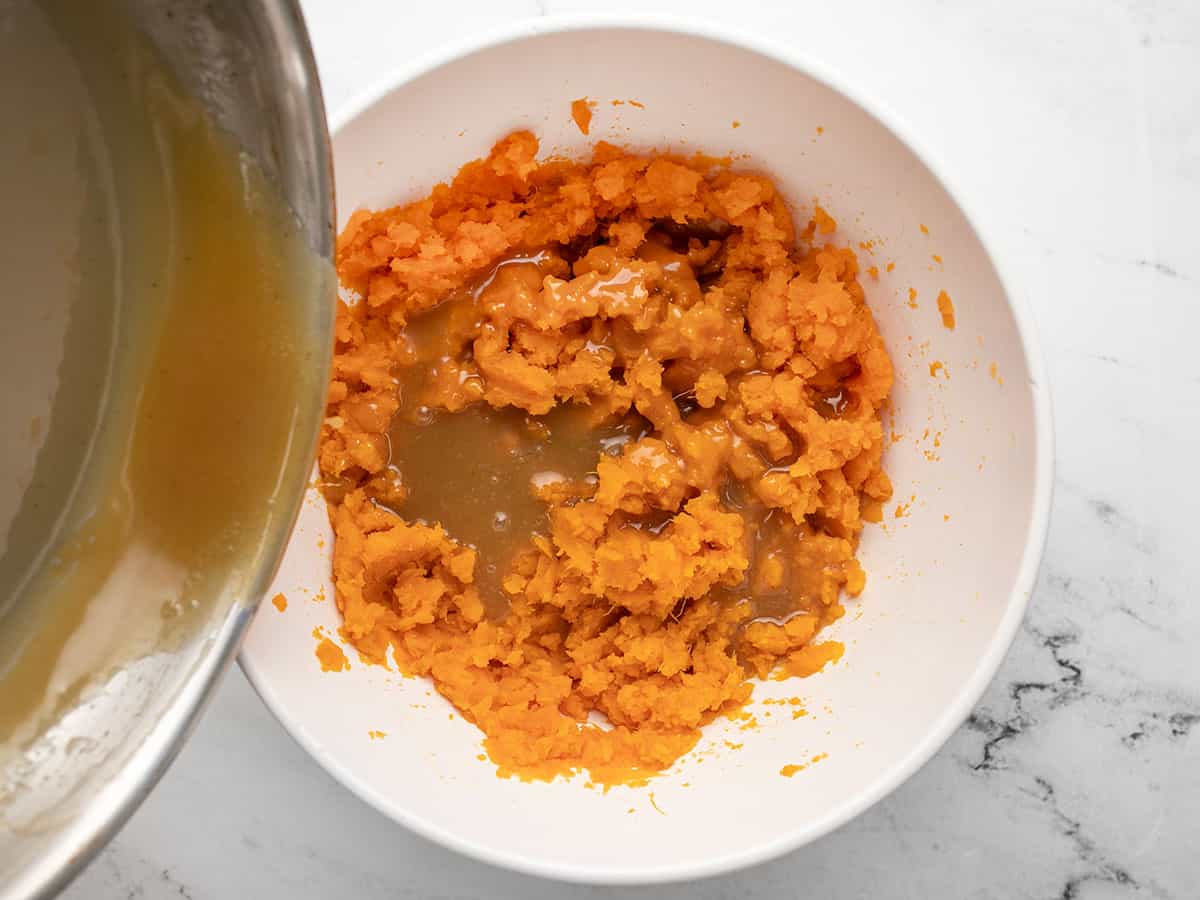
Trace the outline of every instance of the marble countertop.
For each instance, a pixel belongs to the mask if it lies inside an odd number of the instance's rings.
[[[1200,558],[1194,533],[1200,493],[1192,467],[1200,456],[1200,220],[1200,6],[1193,0],[999,0],[826,3],[692,0],[657,8],[767,33],[836,68],[866,67],[857,80],[908,122],[951,171],[1033,308],[1049,363],[1056,415],[1058,466],[1052,525],[1036,596],[1008,659],[972,717],[929,764],[899,790],[845,828],[777,862],[714,880],[654,889],[590,889],[539,881],[461,858],[386,820],[335,783],[283,731],[237,671],[230,672],[188,747],[130,823],[63,896],[76,900],[131,898],[521,898],[881,898],[1194,898],[1200,891]],[[308,0],[305,5],[331,112],[393,65],[442,42],[526,17],[593,8],[580,0],[446,0],[421,7],[378,0]],[[608,0],[605,10],[646,10],[647,3]]]

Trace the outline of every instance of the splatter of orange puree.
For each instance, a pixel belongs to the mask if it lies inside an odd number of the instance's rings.
[[[318,643],[315,652],[320,664],[322,671],[330,671],[338,672],[350,669],[349,662],[343,650],[327,636],[322,635],[318,632],[314,632],[314,637],[318,637]]]
[[[936,301],[944,327],[950,330],[954,330],[956,325],[955,310],[950,296],[942,289],[937,296]]]
[[[271,602],[279,612],[284,612],[287,608],[288,605],[286,596],[282,593],[277,593],[272,598]]]
[[[572,101],[571,106],[571,114],[574,121],[582,134],[586,136],[589,134],[590,126],[593,116],[592,103],[585,97]]]
[[[892,494],[880,460],[885,441],[879,414],[892,386],[892,364],[864,299],[855,253],[829,239],[837,224],[822,210],[799,232],[771,180],[690,159],[633,155],[599,142],[588,161],[538,160],[535,136],[518,131],[420,201],[382,211],[356,211],[338,240],[337,263],[342,285],[360,299],[338,307],[334,372],[318,459],[335,534],[333,569],[343,634],[366,660],[385,663],[390,649],[401,671],[428,678],[485,737],[485,749],[502,774],[545,779],[586,769],[597,784],[643,781],[693,748],[704,725],[745,705],[755,678],[808,674],[841,656],[842,645],[817,638],[822,627],[842,615],[841,595],[861,592],[866,576],[854,557],[866,508],[877,507]]]
[[[798,773],[823,760],[829,757],[827,753],[821,753],[812,757],[809,763],[787,764],[781,768],[779,774],[785,777],[791,777]]]

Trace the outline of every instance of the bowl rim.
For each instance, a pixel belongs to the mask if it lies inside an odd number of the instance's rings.
[[[337,134],[394,91],[432,71],[485,50],[547,34],[604,29],[657,32],[704,39],[747,50],[797,70],[849,100],[886,128],[926,167],[961,212],[994,269],[1013,317],[1029,371],[1028,384],[1033,403],[1035,450],[1033,494],[1028,528],[1014,587],[997,628],[970,677],[924,737],[870,783],[820,819],[754,847],[716,856],[699,863],[664,863],[655,867],[565,864],[498,850],[475,842],[388,802],[366,781],[334,760],[302,729],[292,727],[265,674],[244,651],[238,662],[253,687],[288,733],[334,778],[373,808],[421,836],[478,861],[526,874],[566,882],[597,885],[636,885],[661,884],[726,874],[780,857],[841,827],[895,790],[931,759],[968,717],[995,676],[1014,639],[1032,595],[1048,532],[1052,496],[1054,455],[1051,398],[1044,359],[1030,306],[1011,287],[1014,281],[996,257],[960,189],[950,183],[934,153],[916,137],[916,131],[901,116],[865,94],[834,68],[757,34],[700,19],[651,13],[583,13],[550,15],[481,31],[462,39],[446,42],[408,63],[396,67],[345,102],[330,114],[330,129],[335,151]]]

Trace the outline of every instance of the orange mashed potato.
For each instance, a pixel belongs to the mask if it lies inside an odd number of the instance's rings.
[[[590,161],[538,160],[535,136],[518,131],[419,201],[381,212],[356,211],[337,242],[341,284],[359,299],[338,306],[334,371],[318,459],[335,534],[333,570],[343,635],[365,659],[425,677],[485,735],[485,748],[501,773],[544,779],[585,769],[602,784],[641,780],[668,767],[695,745],[706,722],[740,709],[752,695],[752,678],[810,674],[841,655],[841,644],[816,638],[866,582],[854,553],[865,521],[876,521],[892,487],[880,464],[884,438],[880,415],[892,385],[892,364],[863,295],[855,253],[827,241],[837,224],[820,209],[800,233],[771,181],[696,157],[638,156],[599,142]],[[418,453],[422,429],[444,427],[457,436]],[[498,512],[468,540],[450,521],[469,529],[490,502]],[[569,460],[582,453],[589,462],[571,471]]]

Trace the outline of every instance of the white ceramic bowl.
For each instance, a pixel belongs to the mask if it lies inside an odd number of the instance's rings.
[[[587,789],[583,779],[545,784],[498,779],[491,763],[477,760],[482,737],[425,683],[353,661],[349,672],[322,673],[314,654],[313,627],[335,631],[339,623],[328,575],[331,537],[321,499],[310,494],[275,586],[290,599],[285,613],[264,603],[244,647],[241,664],[265,700],[293,735],[340,781],[395,820],[466,854],[519,870],[573,881],[612,883],[668,881],[722,872],[780,855],[839,826],[895,788],[932,755],[969,713],[1010,645],[1031,591],[1047,525],[1052,460],[1049,400],[1029,315],[1011,294],[962,207],[890,119],[794,55],[679,25],[575,20],[535,24],[440,55],[408,70],[335,117],[334,151],[340,227],[353,210],[417,198],[513,128],[532,128],[553,152],[580,150],[597,137],[647,147],[750,154],[749,165],[768,171],[803,211],[815,196],[840,221],[842,239],[876,243],[861,261],[880,267],[879,281],[863,280],[897,367],[894,428],[901,437],[887,451],[886,465],[908,514],[867,530],[860,550],[869,588],[831,632],[848,646],[842,662],[807,680],[760,685],[755,698],[802,696],[809,715],[796,719],[778,706],[754,705],[760,727],[746,731],[730,721],[709,726],[698,751],[644,788]],[[582,138],[569,116],[569,102],[583,95],[598,101],[591,138]],[[958,327],[944,328],[934,300],[941,289],[954,299]],[[787,779],[779,769],[819,754],[828,757]],[[918,291],[917,310],[906,305],[910,286]],[[644,108],[608,103],[636,99]],[[931,378],[933,360],[946,368]]]

